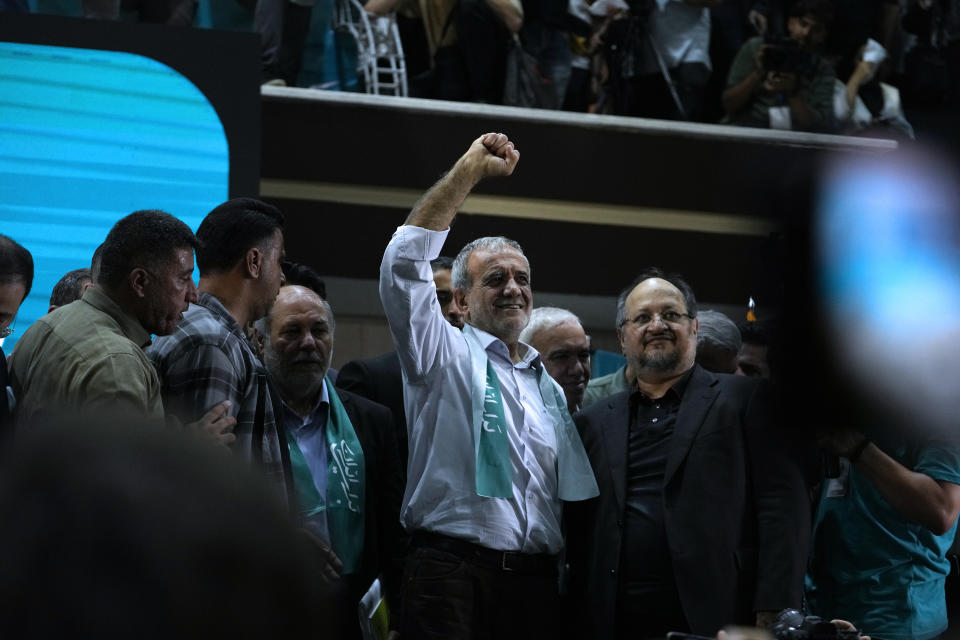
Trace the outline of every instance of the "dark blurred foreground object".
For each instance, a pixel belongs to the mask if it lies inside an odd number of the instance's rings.
[[[0,637],[19,638],[85,637],[190,638],[309,638],[321,633],[330,623],[317,590],[311,549],[264,483],[237,460],[185,434],[143,428],[133,419],[96,417],[22,430],[0,458],[0,599]]]
[[[777,640],[858,640],[862,635],[855,629],[843,629],[829,621],[816,616],[805,616],[799,611],[795,609],[785,609],[778,614],[772,627],[771,631]]]

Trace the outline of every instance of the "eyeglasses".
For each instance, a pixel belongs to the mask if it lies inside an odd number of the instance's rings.
[[[632,318],[625,321],[624,324],[630,324],[639,329],[647,326],[653,322],[654,318],[659,317],[664,323],[674,325],[678,324],[683,318],[693,319],[695,315],[673,311],[666,311],[658,314],[652,314],[642,313]]]

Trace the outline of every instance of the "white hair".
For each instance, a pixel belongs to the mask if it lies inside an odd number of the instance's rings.
[[[582,328],[582,324],[577,316],[568,310],[555,307],[540,307],[533,310],[530,316],[528,323],[519,336],[519,341],[529,344],[540,332],[552,329],[560,325],[568,323],[575,323]]]

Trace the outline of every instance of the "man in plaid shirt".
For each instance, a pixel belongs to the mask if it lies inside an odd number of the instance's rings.
[[[289,452],[278,434],[263,366],[248,342],[243,329],[246,325],[265,316],[273,304],[284,279],[280,264],[284,255],[283,216],[275,207],[254,199],[238,198],[221,204],[208,214],[196,232],[202,246],[197,251],[197,262],[200,273],[197,304],[191,304],[173,333],[156,339],[147,351],[160,377],[162,397],[166,412],[175,415],[184,423],[196,421],[211,406],[226,399],[232,402],[228,413],[237,419],[232,434],[227,429],[219,433],[219,440],[236,454],[258,465],[282,495],[287,496],[284,468],[288,468]]]

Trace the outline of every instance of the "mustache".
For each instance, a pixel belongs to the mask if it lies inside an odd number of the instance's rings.
[[[669,329],[665,329],[653,335],[646,336],[643,343],[644,345],[648,344],[654,340],[668,338],[666,339],[675,340],[676,338],[675,333]]]

